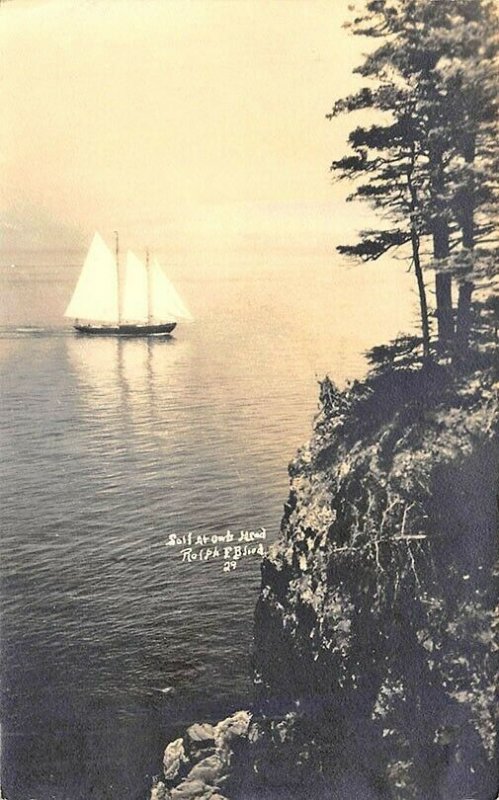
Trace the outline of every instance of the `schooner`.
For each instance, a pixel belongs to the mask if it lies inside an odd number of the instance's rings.
[[[150,263],[147,252],[145,264],[133,252],[128,251],[124,265],[120,264],[118,235],[115,231],[116,240],[114,256],[99,234],[95,233],[72,297],[64,315],[74,320],[74,328],[81,333],[103,335],[138,336],[171,334],[179,320],[193,320],[191,315],[173,285],[166,276],[156,259]]]

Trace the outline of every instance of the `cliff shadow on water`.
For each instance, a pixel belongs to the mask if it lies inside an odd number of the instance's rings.
[[[255,614],[254,670],[255,702],[250,714],[221,723],[230,734],[230,746],[220,731],[208,731],[207,751],[195,750],[192,730],[165,753],[165,772],[151,795],[156,798],[230,798],[234,800],[306,800],[493,800],[497,793],[495,718],[495,606],[494,563],[496,556],[497,399],[493,341],[476,347],[473,357],[457,372],[445,358],[422,365],[410,352],[414,342],[406,339],[370,352],[374,367],[367,378],[339,391],[328,377],[321,382],[319,411],[312,436],[290,465],[290,489],[279,536],[262,563],[262,583]],[[209,779],[195,785],[204,768]]]

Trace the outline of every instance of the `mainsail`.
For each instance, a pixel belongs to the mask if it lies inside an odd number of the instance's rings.
[[[96,320],[104,322],[117,323],[119,318],[118,295],[118,278],[117,269],[114,257],[99,234],[95,234],[71,300],[65,312],[65,316],[77,319]]]
[[[126,322],[131,322],[146,323],[148,320],[148,281],[146,268],[136,255],[130,251],[128,251],[125,265],[123,295],[122,320]]]

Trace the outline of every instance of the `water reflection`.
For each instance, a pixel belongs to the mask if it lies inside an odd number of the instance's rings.
[[[75,337],[66,339],[67,358],[71,372],[76,379],[79,399],[89,412],[106,423],[119,422],[131,436],[155,435],[160,438],[167,434],[177,402],[183,391],[190,347],[189,342],[168,338],[125,339],[108,337],[98,338]]]
[[[0,370],[7,372],[11,359],[15,357],[19,347],[18,342],[14,339],[5,339],[0,336]]]

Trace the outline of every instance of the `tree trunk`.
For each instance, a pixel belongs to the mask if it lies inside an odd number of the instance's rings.
[[[436,273],[436,291],[437,311],[438,333],[439,343],[442,349],[447,349],[453,340],[454,330],[451,291],[451,276],[444,273]]]
[[[414,230],[411,235],[413,256],[416,277],[418,288],[423,344],[423,359],[425,363],[430,359],[430,336],[428,312],[425,283],[421,266],[419,250],[419,237]]]
[[[471,301],[474,285],[468,275],[460,282],[456,328],[456,350],[455,357],[461,362],[468,352],[471,328]],[[475,202],[474,193],[473,177],[471,173],[462,201],[462,245],[465,250],[473,251],[474,245],[474,206]],[[471,165],[475,159],[475,134],[470,134],[465,140],[464,155],[466,163]]]
[[[408,185],[411,198],[411,240],[413,261],[418,288],[423,346],[423,359],[424,363],[428,362],[431,354],[430,347],[430,335],[428,308],[426,290],[420,256],[420,237],[415,217],[415,215],[418,210],[418,196],[416,188],[413,181],[413,174],[416,160],[415,147],[412,142],[411,153],[411,159],[407,174]]]
[[[471,300],[474,284],[470,281],[464,281],[460,284],[459,291],[456,331],[456,355],[459,360],[466,354],[469,348],[469,342],[471,327]]]
[[[436,279],[436,294],[439,349],[443,351],[448,350],[453,341],[454,333],[454,327],[451,290],[452,286],[450,273],[439,272],[437,265]],[[432,225],[434,258],[436,262],[448,259],[450,254],[449,243],[449,228],[447,220],[443,213],[437,214]],[[444,193],[445,185],[444,170],[441,150],[435,148],[430,154],[430,161],[432,176],[432,190],[437,208],[441,203],[439,196]]]
[[[451,284],[451,274],[443,272],[437,272],[435,277],[436,287],[437,318],[438,326],[438,338],[441,351],[448,349],[452,342],[454,334],[454,327],[452,303]],[[440,219],[433,235],[434,251],[434,257],[436,261],[440,260],[447,259],[450,253],[449,246],[449,238],[448,225],[446,220]]]

